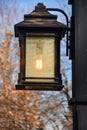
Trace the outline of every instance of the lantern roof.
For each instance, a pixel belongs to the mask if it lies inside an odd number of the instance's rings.
[[[24,15],[25,20],[26,19],[32,18],[36,19],[35,18],[50,19],[57,19],[57,15],[54,15],[48,12],[49,11],[45,8],[47,7],[42,4],[44,3],[38,3],[36,7],[35,5],[35,10],[33,10],[30,14],[26,15]]]
[[[56,31],[57,33],[58,29],[62,29],[63,30],[63,34],[67,28],[67,26],[62,23],[58,22],[57,19],[57,15],[54,15],[49,12],[48,11],[46,8],[47,7],[42,4],[44,3],[38,3],[36,7],[35,5],[35,9],[29,14],[24,15],[24,21],[21,22],[15,25],[15,35],[18,36],[20,32],[21,33],[26,32],[27,29],[27,32],[47,32],[45,31],[50,32],[54,32]]]

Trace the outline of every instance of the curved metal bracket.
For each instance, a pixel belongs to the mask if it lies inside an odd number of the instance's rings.
[[[66,56],[68,56],[68,54],[70,59],[72,57],[70,56],[72,54],[69,54],[68,49],[71,49],[71,46],[69,40],[70,42],[70,35],[69,30],[70,32],[69,23],[70,23],[67,15],[63,10],[56,8],[47,8],[48,11],[56,11],[61,13],[65,16],[66,20],[66,24],[68,28],[67,32],[66,33]]]

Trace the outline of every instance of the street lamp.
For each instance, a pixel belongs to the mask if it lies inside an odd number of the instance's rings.
[[[52,14],[48,12],[47,8],[41,3],[38,3],[36,7],[35,5],[35,10],[30,13],[31,14],[25,15],[24,16],[24,21],[21,22],[15,25],[15,36],[18,37],[19,37],[20,51],[20,72],[18,78],[18,84],[16,85],[16,89],[19,90],[56,90],[60,91],[63,88],[61,75],[60,70],[60,42],[61,40],[64,36],[67,29],[67,26],[57,21],[57,16]]]

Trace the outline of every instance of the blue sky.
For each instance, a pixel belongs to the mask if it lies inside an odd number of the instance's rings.
[[[39,4],[39,2],[44,4],[48,7],[53,8],[64,8],[62,7],[66,6],[66,10],[70,10],[70,5],[68,5],[68,0],[20,0],[18,1],[20,5],[21,4],[24,8],[27,6],[30,8],[34,8],[35,4],[36,6],[38,2]]]
[[[29,13],[33,11],[35,7],[36,4],[37,6],[37,3],[42,3],[48,8],[59,8],[63,10],[68,14],[66,15],[69,15],[71,11],[71,9],[70,11],[71,7],[72,6],[68,5],[68,0],[19,0],[18,3],[20,8],[21,6],[23,10],[24,8],[24,13],[27,14],[25,13]],[[63,21],[64,24],[65,22],[66,21],[64,16],[62,15],[60,14],[62,13],[59,13],[55,11],[56,12],[50,12],[55,14],[59,16],[58,17],[60,20],[61,23]],[[64,17],[61,17],[62,16]]]
[[[65,3],[64,4],[69,2],[67,1],[69,0],[30,0],[32,1],[26,0],[19,0],[20,3],[24,3],[25,4],[29,3],[35,5],[40,2],[40,3],[44,3],[46,6],[51,7],[58,7],[58,3],[60,7],[60,3],[63,3],[61,4]]]
[[[58,8],[62,9],[68,14],[70,11],[70,5],[68,5],[68,0],[0,0],[0,4],[2,7],[1,3],[11,5],[11,4],[15,4],[16,3],[18,8],[20,11],[19,15],[20,13],[20,18],[22,13],[22,12],[27,13],[33,12],[32,11],[34,8],[36,4],[37,6],[37,2],[38,4],[39,2],[44,4],[47,8]],[[57,14],[58,16],[58,11]]]

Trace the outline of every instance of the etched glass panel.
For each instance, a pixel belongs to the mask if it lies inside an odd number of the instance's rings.
[[[26,72],[25,76],[28,77],[35,77],[46,78],[50,77],[48,78],[53,78],[54,76],[54,56],[55,58],[54,48],[55,38],[52,36],[39,36],[41,37],[37,36],[33,36],[35,37],[26,37]]]

